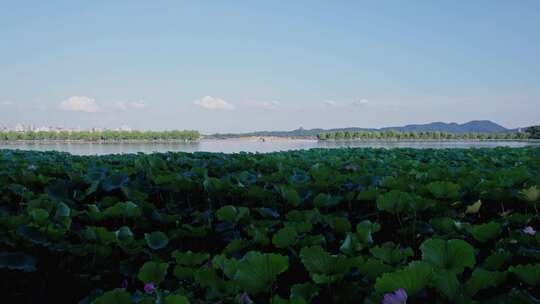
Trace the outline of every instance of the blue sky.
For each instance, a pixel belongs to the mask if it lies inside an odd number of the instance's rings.
[[[125,125],[140,129],[196,129],[205,132],[230,132],[325,127],[376,127],[435,121],[460,122],[476,119],[490,119],[510,128],[540,123],[540,1],[285,1],[140,1],[96,1],[1,1],[0,6],[0,124],[30,123],[40,125],[63,125],[69,127],[117,127]]]

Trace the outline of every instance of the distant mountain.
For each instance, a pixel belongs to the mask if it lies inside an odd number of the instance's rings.
[[[353,127],[345,128],[323,129],[319,128],[315,129],[305,129],[301,128],[289,131],[263,131],[243,133],[215,134],[204,136],[208,138],[222,138],[241,137],[258,136],[262,137],[266,136],[285,137],[314,137],[318,134],[324,132],[349,131],[382,131],[391,130],[407,132],[417,132],[436,131],[452,133],[489,133],[510,132],[517,131],[508,129],[498,124],[488,120],[475,120],[462,124],[454,123],[434,122],[426,124],[414,124],[402,126],[378,128],[361,128]]]
[[[461,124],[453,123],[435,122],[427,124],[416,124],[408,125],[400,127],[388,127],[380,129],[382,130],[391,130],[404,131],[408,132],[413,131],[419,132],[426,131],[436,131],[452,133],[467,133],[471,132],[478,133],[493,133],[506,132],[511,131],[498,124],[488,120],[476,120]]]

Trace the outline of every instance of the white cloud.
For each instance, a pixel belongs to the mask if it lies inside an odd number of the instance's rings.
[[[277,108],[280,104],[280,102],[276,101],[247,101],[249,102],[245,102],[245,105],[249,107],[268,110],[273,110]]]
[[[96,103],[94,99],[84,96],[72,96],[66,100],[62,101],[58,107],[60,110],[67,111],[74,111],[90,113],[95,113],[101,111],[100,106]]]
[[[210,110],[217,110],[230,111],[235,109],[234,105],[228,102],[223,99],[210,96],[206,96],[202,98],[194,101],[194,104],[200,107]]]
[[[357,99],[359,100],[354,100],[351,104],[351,106],[363,106],[368,104],[369,102],[369,100],[365,99]]]

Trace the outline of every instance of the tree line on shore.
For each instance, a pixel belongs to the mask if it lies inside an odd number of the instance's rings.
[[[200,134],[198,131],[188,130],[151,131],[125,131],[105,130],[103,131],[27,131],[23,132],[11,131],[0,131],[0,140],[6,141],[13,140],[68,140],[91,141],[107,141],[130,140],[179,140],[192,141],[200,139]]]
[[[534,138],[531,133],[527,132],[482,133],[453,133],[436,131],[414,132],[412,131],[406,132],[391,130],[385,131],[346,131],[326,132],[320,133],[316,136],[320,140],[346,140],[350,139],[361,140],[374,140],[386,139],[425,140],[423,139],[432,140],[522,140],[532,138]],[[540,135],[540,127],[539,129],[537,134]]]

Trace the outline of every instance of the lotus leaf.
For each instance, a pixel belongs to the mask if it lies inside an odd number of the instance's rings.
[[[431,264],[424,262],[411,262],[406,268],[392,272],[382,274],[376,281],[375,286],[375,290],[380,293],[388,292],[392,292],[400,288],[405,289],[408,295],[411,296],[415,295],[425,288],[432,279],[433,275],[433,270]]]
[[[123,289],[113,289],[115,290],[108,291],[103,294],[94,301],[95,304],[132,304],[129,293]]]
[[[234,280],[238,283],[240,287],[252,294],[257,294],[267,292],[272,288],[272,286],[278,275],[287,270],[289,266],[289,262],[287,257],[276,254],[265,254],[258,252],[250,251],[240,260],[237,266],[237,270],[234,276]]]
[[[167,274],[167,270],[169,266],[167,263],[160,263],[151,261],[145,263],[140,269],[138,273],[138,279],[145,283],[153,283],[157,285],[162,282]]]
[[[469,297],[473,296],[479,291],[487,288],[496,287],[502,284],[506,279],[506,272],[493,271],[489,271],[479,268],[474,270],[472,274],[470,279],[465,283],[464,290],[465,294]]]
[[[492,221],[490,222],[478,225],[470,225],[467,229],[477,241],[481,242],[485,242],[497,238],[502,232],[502,228],[500,224],[496,222]]]
[[[190,304],[190,302],[185,296],[177,295],[170,295],[165,297],[164,298],[164,304]]]
[[[148,234],[145,234],[145,239],[147,244],[151,249],[158,250],[166,247],[169,241],[169,240],[166,234],[160,231],[156,231]]]
[[[295,229],[291,227],[285,227],[276,232],[272,238],[272,243],[278,248],[284,248],[292,246],[296,241],[298,235]]]
[[[532,286],[536,286],[540,284],[540,264],[529,264],[525,265],[521,265],[515,266],[510,267],[508,271],[516,275],[519,279],[528,284]]]
[[[435,198],[448,200],[457,199],[459,195],[460,189],[459,185],[452,182],[444,181],[438,182],[433,182],[427,185],[428,190],[432,193]]]
[[[434,239],[430,239],[423,242],[420,247],[422,254],[422,260],[427,262],[437,268],[446,270],[458,274],[462,273],[465,267],[472,268],[476,264],[474,249],[470,244],[462,240],[454,239],[450,240]]]

